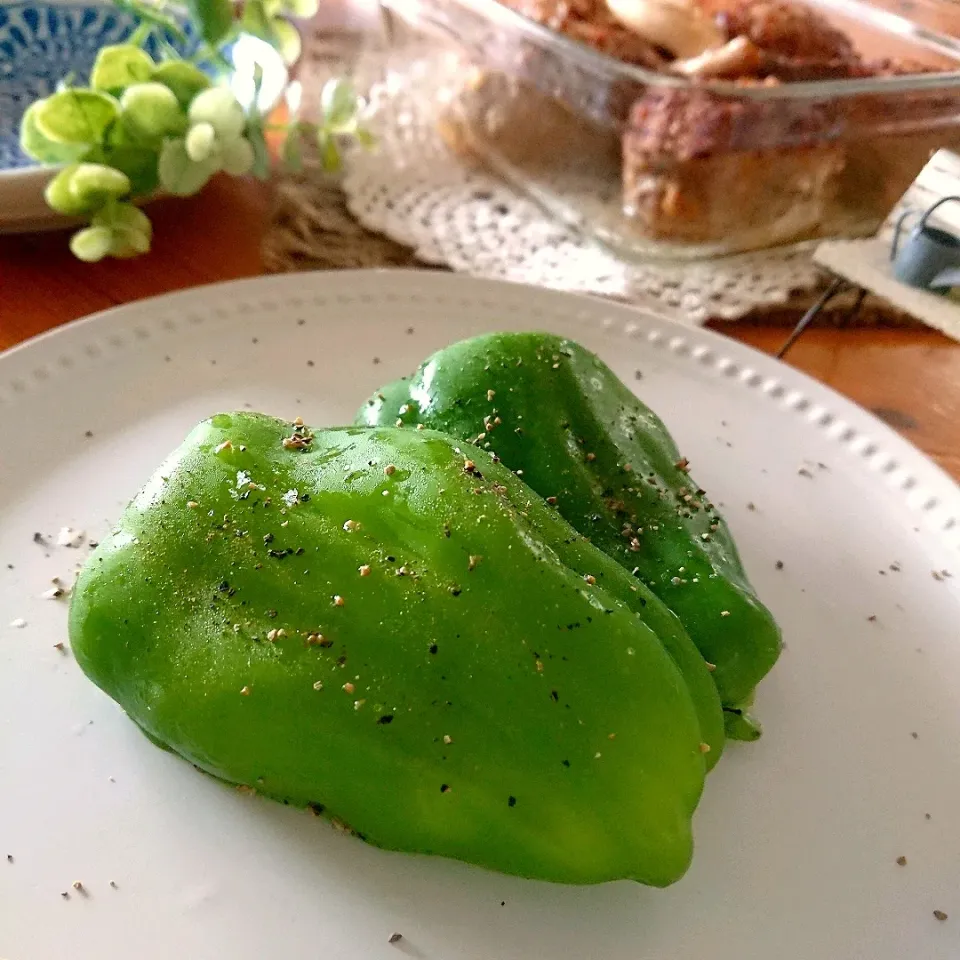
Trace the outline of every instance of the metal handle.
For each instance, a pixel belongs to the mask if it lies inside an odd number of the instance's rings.
[[[907,218],[916,212],[912,209],[908,209],[899,216],[895,223],[889,259],[892,261],[897,257],[899,242],[903,225]]]
[[[930,207],[926,211],[919,222],[918,227],[922,230],[925,226],[928,219],[937,208],[946,203],[952,201],[960,201],[960,196],[954,196],[947,196],[940,199]]]

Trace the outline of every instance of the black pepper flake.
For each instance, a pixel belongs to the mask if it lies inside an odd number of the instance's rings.
[[[454,586],[450,588],[450,592],[452,596],[457,597],[462,594],[462,590],[459,586]]]
[[[878,618],[877,619],[877,615],[869,615],[867,618],[868,622],[876,622]]]
[[[314,361],[312,360],[307,360],[306,364],[307,364],[308,367],[314,367],[315,365]]]
[[[304,547],[300,547],[295,550],[295,555],[302,555],[305,551]]]
[[[784,567],[784,562],[781,560],[777,560],[775,564],[775,568],[778,570],[782,570]]]
[[[217,588],[219,592],[225,592],[229,591],[230,587],[229,588],[229,583],[225,580],[220,583]]]
[[[806,478],[812,479],[813,475],[811,471],[805,468],[801,468],[797,471],[799,476],[802,476]]]
[[[750,511],[756,511],[757,508],[753,502],[748,502],[747,505],[747,509]]]
[[[43,534],[39,532],[35,532],[32,539],[35,544],[42,545],[47,545],[47,541]]]
[[[87,438],[91,438],[94,436],[93,431],[89,429],[85,431],[84,436]]]
[[[325,809],[325,805],[321,803],[315,802],[311,802],[307,804],[307,809],[311,811],[315,816],[320,816],[324,813]]]
[[[551,690],[550,695],[551,699],[555,701],[556,702],[558,702],[559,698],[558,691],[556,690]]]
[[[6,857],[8,863],[13,863],[14,861],[14,856],[11,854],[7,854]]]
[[[268,556],[272,558],[282,559],[294,553],[293,549],[286,548],[285,549],[279,550],[272,549],[268,551]]]
[[[948,914],[941,910],[936,909],[933,911],[933,915],[939,922],[945,922],[948,918]]]
[[[273,609],[267,611],[267,616],[272,619],[274,619],[278,616],[277,610]]]
[[[449,785],[444,783],[440,787],[440,791],[442,794],[447,792],[451,789]]]
[[[512,808],[516,805],[516,798],[513,796],[509,796],[508,799],[508,806]]]
[[[274,535],[271,533],[267,533],[269,534],[264,535],[263,540],[264,544],[268,544],[274,542]]]
[[[379,725],[386,725],[391,724],[394,718],[393,715],[389,714],[384,714],[378,718],[377,723]]]
[[[438,650],[438,645],[435,643],[431,643],[428,649],[431,654],[436,654]]]
[[[398,932],[394,932],[388,939],[388,943],[393,944],[398,942],[403,939],[403,935]]]
[[[570,766],[570,761],[566,759],[565,759],[561,761],[561,762],[564,767],[569,768]]]

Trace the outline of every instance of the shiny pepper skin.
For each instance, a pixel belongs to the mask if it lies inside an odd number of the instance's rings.
[[[539,333],[497,333],[459,342],[429,357],[412,376],[383,387],[358,413],[358,422],[369,424],[403,422],[440,430],[492,452],[559,511],[569,523],[648,586],[679,618],[707,662],[715,666],[714,680],[727,713],[729,736],[754,740],[760,731],[743,715],[759,682],[775,663],[781,648],[780,630],[751,587],[726,523],[692,477],[664,423],[617,378],[599,358],[570,340]]]
[[[710,676],[679,622],[644,588],[489,455],[431,430],[349,427],[315,432],[256,413],[221,414],[199,425],[153,476],[87,562],[74,591],[70,614],[70,640],[79,665],[154,740],[222,780],[325,813],[379,847],[451,857],[523,877],[582,884],[625,878],[666,886],[684,874],[692,853],[691,822],[709,764],[723,749],[722,713]]]

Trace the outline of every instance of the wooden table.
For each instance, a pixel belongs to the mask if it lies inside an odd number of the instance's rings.
[[[0,350],[67,321],[132,300],[210,282],[262,274],[259,246],[270,208],[269,188],[253,180],[214,180],[203,194],[189,201],[163,200],[150,208],[156,236],[153,253],[140,259],[87,265],[75,261],[68,252],[64,233],[0,238]],[[960,344],[927,330],[815,329],[806,333],[789,355],[789,362],[876,413],[960,480]],[[722,324],[722,332],[769,353],[781,346],[787,332],[783,327]]]

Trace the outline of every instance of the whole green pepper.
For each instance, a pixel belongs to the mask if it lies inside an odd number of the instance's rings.
[[[682,876],[691,857],[691,817],[702,791],[707,760],[720,753],[723,733],[719,701],[705,666],[676,619],[612,560],[583,539],[519,480],[486,454],[433,431],[349,427],[313,433],[305,426],[247,413],[219,415],[199,425],[128,507],[115,531],[92,554],[76,585],[70,611],[70,640],[79,665],[149,736],[219,778],[325,814],[383,848],[445,855],[522,876],[575,884],[629,878],[658,886]]]
[[[642,581],[676,613],[705,659],[716,668],[713,677],[728,715],[728,736],[754,740],[760,731],[744,714],[757,684],[775,663],[781,648],[780,632],[768,610],[759,602],[747,578],[729,529],[691,475],[664,423],[626,387],[600,359],[572,341],[537,333],[498,333],[459,342],[429,357],[413,376],[381,388],[358,414],[359,423],[423,424],[492,451],[584,535]]]

